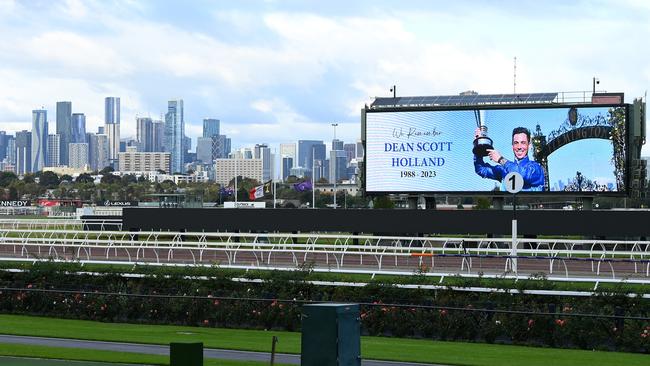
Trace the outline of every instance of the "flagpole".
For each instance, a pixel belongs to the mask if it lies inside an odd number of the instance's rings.
[[[315,178],[314,180],[315,174],[315,149],[316,148],[312,147],[312,195],[312,209],[314,209],[316,208],[315,203]]]
[[[276,172],[276,176],[273,180],[273,207],[275,210],[276,206],[276,186],[277,174]],[[273,163],[274,172],[276,167],[275,163],[275,159],[277,155],[277,149],[274,149]]]

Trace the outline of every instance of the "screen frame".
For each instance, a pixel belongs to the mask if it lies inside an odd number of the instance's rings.
[[[373,108],[367,107],[362,110],[362,123],[363,145],[365,154],[364,158],[362,188],[365,196],[404,195],[430,195],[439,194],[465,196],[508,197],[513,195],[505,191],[450,191],[446,190],[434,191],[367,191],[367,150],[366,146],[368,125],[367,114],[394,112],[423,112],[481,110],[507,110],[518,109],[522,110],[537,109],[569,109],[573,107],[580,109],[587,108],[602,108],[625,107],[625,164],[624,191],[552,191],[530,192],[519,192],[517,196],[530,198],[539,197],[630,197],[630,168],[631,160],[630,156],[631,150],[629,139],[631,131],[630,111],[631,107],[630,103],[610,104],[576,103],[556,104],[531,104],[491,104],[477,105],[406,107],[389,107]]]

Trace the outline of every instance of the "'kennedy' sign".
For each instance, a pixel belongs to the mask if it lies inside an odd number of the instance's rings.
[[[0,207],[23,207],[30,206],[31,204],[32,203],[28,200],[0,200]]]

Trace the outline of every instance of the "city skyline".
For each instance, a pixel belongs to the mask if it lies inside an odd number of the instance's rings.
[[[397,85],[397,95],[449,95],[472,89],[482,94],[513,92],[515,75],[517,92],[591,90],[593,77],[599,78],[598,90],[626,92],[626,102],[644,95],[650,80],[650,68],[645,61],[650,53],[644,45],[650,34],[647,24],[650,7],[642,2],[583,2],[569,5],[562,2],[501,2],[495,5],[463,1],[451,3],[408,2],[397,8],[389,1],[329,2],[286,2],[208,3],[196,1],[179,6],[170,2],[118,2],[108,8],[103,2],[71,0],[51,3],[4,1],[0,14],[0,74],[5,82],[0,87],[0,125],[10,133],[30,128],[32,110],[43,107],[54,115],[56,101],[72,101],[72,112],[85,114],[88,132],[104,124],[103,99],[107,96],[121,97],[121,136],[136,137],[136,116],[157,119],[166,112],[167,100],[185,100],[186,135],[194,141],[202,132],[202,118],[218,118],[223,125],[223,134],[230,136],[238,147],[266,143],[275,146],[286,141],[331,139],[331,123],[338,123],[338,138],[354,142],[360,137],[359,110],[375,96],[389,96],[391,86]],[[637,57],[627,57],[625,52],[612,52],[612,44],[619,49],[633,49]]]

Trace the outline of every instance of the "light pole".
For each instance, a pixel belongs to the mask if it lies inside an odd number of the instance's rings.
[[[332,169],[333,173],[334,191],[334,209],[336,209],[337,205],[336,201],[337,191],[336,182],[337,184],[337,171],[338,169],[336,157],[336,153],[334,153],[334,161],[330,161],[330,167],[333,163],[335,169]],[[334,130],[334,134],[333,145],[336,138],[336,128],[338,125],[338,123],[332,123],[331,125],[333,126]],[[333,149],[336,146],[332,146]]]

